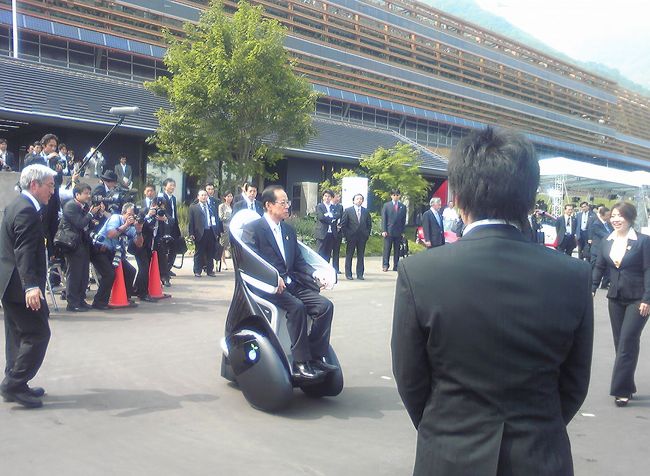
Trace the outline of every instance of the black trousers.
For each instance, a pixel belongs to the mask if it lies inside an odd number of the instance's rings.
[[[612,377],[610,395],[621,397],[626,397],[636,393],[634,375],[637,365],[640,347],[640,337],[648,318],[640,315],[639,310],[640,300],[628,301],[609,299],[609,311],[616,355]]]
[[[577,240],[578,253],[579,259],[590,261],[590,246],[587,241],[583,234],[581,238]],[[581,233],[586,233],[585,231]]]
[[[111,291],[115,277],[115,269],[112,264],[113,257],[113,253],[93,251],[91,254],[91,261],[96,271],[98,282],[98,289],[94,297],[93,302],[94,305],[107,305],[109,300]]]
[[[576,246],[576,241],[574,235],[565,235],[560,243],[557,248],[560,251],[570,256],[571,256]]]
[[[148,295],[149,277],[149,271],[152,253],[151,249],[148,246],[144,246],[136,249],[134,254],[138,268],[133,291],[138,296],[143,297]]]
[[[333,250],[335,237],[334,237],[333,233],[327,233],[324,239],[317,239],[318,253],[323,259],[329,263]]]
[[[205,229],[202,238],[194,243],[196,244],[193,266],[193,272],[196,274],[201,274],[204,265],[207,273],[210,274],[214,272],[214,264],[216,239],[211,229]]]
[[[345,273],[346,277],[352,277],[352,258],[356,250],[357,261],[356,266],[356,272],[357,278],[363,277],[365,269],[364,266],[364,260],[367,238],[363,237],[353,237],[347,240],[347,245],[345,261]]]
[[[603,273],[601,283],[598,284],[603,288],[607,288],[609,285],[610,281],[609,276],[610,274],[609,267],[606,267]],[[590,262],[592,270],[592,274],[597,261],[598,255],[594,253],[590,253]]]
[[[175,243],[171,243],[165,250],[166,254],[165,259],[166,267],[165,269],[166,273],[167,278],[174,264],[178,250],[177,251]],[[170,234],[175,240],[181,236],[180,230],[177,223],[175,223],[169,226]]]
[[[342,241],[343,235],[339,232],[334,239],[332,251],[332,265],[336,272],[339,273],[340,247],[341,248]]]
[[[401,236],[389,236],[384,237],[383,253],[382,260],[382,265],[384,268],[388,268],[390,259],[391,247],[393,248],[393,252],[394,262],[393,269],[396,271],[399,260],[399,250],[402,237]]]
[[[45,356],[50,337],[49,319],[49,310],[45,300],[41,300],[41,309],[36,312],[25,307],[25,302],[9,302],[2,298],[2,304],[4,311],[6,346],[6,359],[5,376],[0,387],[6,391],[26,391],[27,384],[36,374],[40,368]]]
[[[295,362],[303,362],[327,355],[328,351],[333,313],[333,303],[315,291],[304,288],[293,281],[282,294],[273,294],[261,293],[264,298],[287,311],[287,326],[292,345],[292,355]],[[307,317],[313,318],[311,330],[308,335]]]
[[[83,241],[78,248],[72,252],[65,254],[66,264],[66,297],[69,306],[79,307],[82,301],[85,301],[89,278],[89,270],[90,256],[89,245]]]

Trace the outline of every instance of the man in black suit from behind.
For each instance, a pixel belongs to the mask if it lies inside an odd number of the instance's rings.
[[[391,201],[384,204],[381,212],[382,220],[382,234],[384,241],[382,263],[382,271],[386,272],[389,268],[390,253],[392,246],[394,259],[393,270],[396,272],[399,260],[399,249],[406,222],[406,206],[399,201],[401,194],[400,190],[395,189],[391,191]]]
[[[365,247],[370,235],[372,227],[372,219],[367,209],[362,206],[365,197],[360,193],[353,196],[353,206],[346,209],[343,213],[341,220],[341,233],[345,236],[346,241],[345,275],[347,280],[352,280],[352,258],[356,250],[357,257],[356,274],[357,279],[364,280],[364,261]]]
[[[396,288],[392,342],[393,370],[400,395],[419,435],[414,475],[543,475],[566,476],[574,474],[567,426],[585,399],[589,385],[593,338],[593,301],[591,295],[589,265],[530,242],[520,231],[534,203],[539,182],[539,167],[532,144],[521,135],[489,128],[471,133],[460,142],[449,161],[449,182],[466,227],[462,238],[456,242],[401,261]]]
[[[0,386],[0,391],[5,401],[18,403],[28,408],[42,407],[43,388],[29,388],[28,383],[37,373],[44,359],[50,336],[49,311],[44,295],[47,269],[43,226],[40,213],[54,192],[54,171],[43,165],[34,165],[23,169],[20,179],[21,193],[6,208],[0,231],[0,294],[4,311],[6,346],[6,359],[5,376]]]
[[[325,357],[328,352],[333,308],[332,302],[320,295],[313,279],[325,279],[305,261],[300,252],[295,229],[284,221],[289,215],[290,202],[282,187],[278,185],[271,185],[262,192],[262,201],[266,211],[263,217],[245,225],[242,232],[242,241],[279,272],[278,289],[275,295],[257,291],[257,294],[287,311],[287,326],[292,345],[292,373],[295,379],[306,381],[320,380],[326,372],[337,370],[338,367],[328,362]],[[307,318],[314,318],[309,334]]]
[[[444,233],[443,219],[440,213],[441,205],[441,199],[438,197],[433,197],[430,201],[430,209],[425,212],[422,217],[422,223],[424,235],[424,240],[426,248],[432,248],[443,245],[445,244]]]
[[[241,200],[237,201],[232,207],[232,215],[236,214],[239,211],[245,209],[250,209],[256,212],[262,217],[264,213],[264,209],[261,203],[256,199],[257,193],[257,187],[252,184],[247,183],[243,186],[245,190],[244,194]]]
[[[598,258],[602,251],[602,243],[614,230],[610,223],[611,211],[603,205],[598,208],[597,218],[591,222],[588,231],[588,236],[591,243],[590,258],[590,263],[592,267],[592,273],[596,265]],[[602,280],[600,284],[601,289],[607,289],[610,283],[609,276],[609,269],[605,268],[603,272]]]
[[[190,206],[189,211],[189,219],[188,234],[195,244],[195,250],[193,271],[195,277],[201,277],[202,269],[206,268],[206,274],[212,277],[216,277],[214,270],[215,249],[219,236],[219,219],[209,204],[207,191],[201,189],[197,195],[198,201]]]
[[[318,248],[318,253],[322,258],[328,262],[330,261],[332,252],[336,238],[337,229],[337,224],[340,217],[339,210],[332,201],[335,192],[329,190],[324,190],[322,197],[322,202],[318,203],[315,208],[317,219],[314,233]]]
[[[564,214],[556,219],[556,234],[557,250],[571,256],[576,246],[576,235],[577,221],[573,213],[574,209],[573,205],[567,203],[564,207]]]

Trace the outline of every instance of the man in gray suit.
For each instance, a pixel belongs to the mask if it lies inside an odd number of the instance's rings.
[[[114,170],[118,178],[118,185],[122,188],[126,189],[130,189],[132,185],[132,167],[127,164],[127,157],[123,153],[120,157],[119,162],[120,163],[115,166]]]
[[[466,136],[456,148],[449,163],[449,182],[466,227],[462,238],[454,244],[437,247],[400,262],[396,290],[392,342],[393,369],[399,393],[418,433],[415,475],[486,475],[573,475],[571,450],[566,428],[586,397],[590,376],[593,333],[593,309],[589,265],[531,242],[520,232],[534,203],[539,181],[539,168],[532,145],[523,137],[509,132],[497,132],[489,127]]]

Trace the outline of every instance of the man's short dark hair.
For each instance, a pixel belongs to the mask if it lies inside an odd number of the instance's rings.
[[[245,183],[244,186],[244,191],[246,192],[253,188],[257,190],[257,186],[255,184],[251,183]]]
[[[353,201],[355,200],[357,196],[361,196],[364,201],[365,199],[366,198],[362,195],[364,194],[358,193],[353,196]]]
[[[270,185],[265,188],[261,195],[261,199],[262,205],[266,210],[266,203],[270,203],[274,204],[276,201],[276,197],[275,192],[278,190],[284,191],[283,186],[275,184],[277,185]]]
[[[392,195],[401,195],[401,193],[399,189],[392,189],[390,193],[392,197]]]
[[[331,196],[329,197],[334,197],[334,193],[331,189],[327,189],[322,192],[322,195],[328,194]]]
[[[449,183],[459,208],[471,216],[474,221],[485,219],[501,219],[521,224],[527,221],[527,213],[534,205],[540,177],[539,166],[532,144],[522,136],[511,131],[503,130],[495,130],[491,126],[482,130],[474,131],[462,139],[453,152],[449,165]]]
[[[572,207],[573,209],[574,205],[572,204],[566,204],[564,205],[564,209],[565,211],[568,207]]]
[[[583,207],[581,206],[585,205],[589,206],[589,203],[585,201],[584,201],[580,203],[580,207]]]
[[[150,188],[155,190],[155,186],[153,185],[154,184],[149,183],[145,184],[145,185],[143,190],[147,190],[145,189]]]
[[[608,207],[604,206],[601,206],[598,210],[598,214],[602,217],[603,217],[607,214],[606,213],[610,211]]]
[[[58,145],[59,141],[59,140],[57,136],[53,134],[50,133],[43,136],[41,140],[41,145],[44,146],[49,142],[52,140],[55,140]]]
[[[36,146],[42,146],[42,145],[41,141],[36,141],[31,145]]]
[[[73,196],[76,197],[76,195],[80,194],[87,190],[90,191],[92,190],[89,184],[85,183],[79,183],[74,186],[73,191]]]
[[[7,140],[3,138],[0,138],[0,144],[7,144]]]
[[[59,149],[64,148],[68,149],[67,148],[67,145],[65,143],[61,143],[60,145],[59,143]]]
[[[214,183],[213,182],[209,182],[205,184],[205,187],[211,186],[214,187]]]
[[[170,178],[166,178],[163,182],[163,187],[164,187],[168,186],[166,185],[173,182],[174,184],[176,183],[174,179]]]

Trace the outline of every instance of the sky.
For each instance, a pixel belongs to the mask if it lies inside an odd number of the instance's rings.
[[[483,9],[502,17],[509,22],[545,43],[549,46],[578,60],[598,62],[617,69],[630,79],[643,86],[650,89],[650,1],[644,0],[475,0]]]

